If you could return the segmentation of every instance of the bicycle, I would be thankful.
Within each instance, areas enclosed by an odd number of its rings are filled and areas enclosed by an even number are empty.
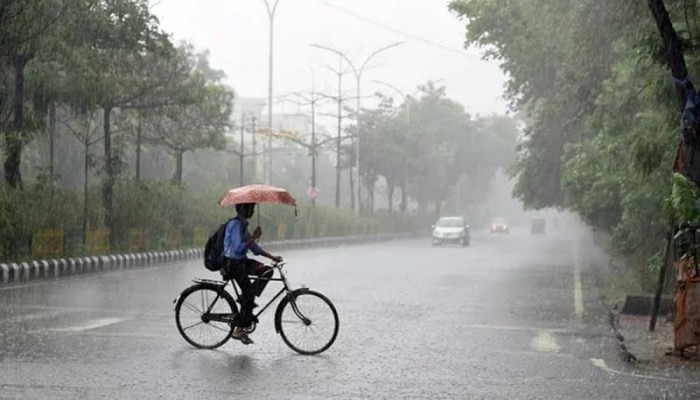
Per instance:
[[[305,355],[319,354],[331,347],[337,336],[339,329],[339,321],[337,312],[331,301],[322,294],[303,287],[298,289],[291,290],[283,268],[287,262],[281,261],[271,265],[279,274],[280,278],[265,278],[252,275],[248,278],[282,282],[282,288],[271,300],[254,315],[253,322],[245,331],[250,334],[256,329],[258,318],[265,311],[279,298],[283,296],[276,309],[274,320],[275,329],[287,346],[298,353]],[[221,281],[197,278],[193,279],[194,285],[187,288],[175,299],[175,317],[178,330],[183,338],[190,344],[198,348],[213,349],[221,346],[229,340],[234,327],[233,323],[238,311],[236,302],[226,288],[230,282],[237,300],[241,300],[239,290],[233,279],[229,277]],[[312,340],[315,337],[320,337],[318,346]],[[330,328],[323,326],[329,321]]]

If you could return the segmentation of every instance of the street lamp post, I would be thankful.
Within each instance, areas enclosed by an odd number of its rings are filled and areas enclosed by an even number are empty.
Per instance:
[[[371,59],[381,52],[400,45],[405,42],[401,41],[380,48],[371,53],[362,63],[359,68],[343,53],[333,48],[316,44],[310,46],[332,52],[340,56],[347,61],[355,76],[356,80],[357,95],[356,100],[356,122],[357,134],[355,140],[355,156],[356,176],[357,188],[354,194],[355,198],[356,211],[359,215],[361,211],[360,202],[361,197],[360,164],[360,142],[361,120],[360,116],[361,108],[361,79],[365,68]]]
[[[407,96],[399,89],[395,86],[391,84],[381,81],[377,80],[373,80],[374,83],[382,85],[387,87],[391,89],[401,97],[404,105],[406,109],[406,122],[408,126],[410,123],[410,108],[408,104],[407,105],[408,96]]]
[[[337,112],[336,116],[337,120],[336,149],[336,176],[335,199],[335,207],[340,209],[341,199],[341,174],[342,170],[341,165],[341,154],[342,132],[342,128],[343,112],[342,105],[345,99],[342,92],[342,87],[343,75],[348,72],[347,69],[343,69],[343,64],[344,60],[342,56],[338,56],[339,62],[338,68],[336,69],[327,65],[326,67],[337,76],[338,80],[337,92],[338,94],[336,98],[328,96],[330,99],[336,100],[337,106]],[[354,191],[351,187],[352,209],[354,210],[355,206],[354,201]],[[352,182],[352,168],[350,171],[350,182]]]
[[[410,106],[407,101],[410,97],[415,97],[415,95],[420,89],[416,90],[413,94],[407,95],[395,86],[386,82],[378,80],[373,80],[374,83],[390,88],[402,98],[404,105],[406,109],[406,123],[410,125]],[[435,81],[431,81],[433,84],[438,83],[445,79],[439,79]]]
[[[241,113],[240,136],[240,149],[239,160],[240,164],[239,169],[239,186],[243,187],[244,183],[244,161],[245,153],[244,155],[245,150],[244,143],[245,121],[245,113]]]
[[[252,172],[251,174],[253,181],[257,183],[257,151],[256,146],[257,118],[254,114],[251,119],[252,153],[251,155],[252,159]]]
[[[273,48],[274,26],[274,17],[280,0],[273,0],[273,4],[268,0],[264,0],[269,18],[269,65],[268,88],[268,127],[269,131],[266,156],[267,156],[264,177],[266,184],[270,184],[272,175],[272,135],[273,91]]]

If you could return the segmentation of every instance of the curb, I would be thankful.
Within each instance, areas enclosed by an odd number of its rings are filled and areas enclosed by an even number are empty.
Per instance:
[[[0,264],[0,286],[39,280],[55,280],[65,277],[90,273],[112,271],[152,266],[172,262],[194,259],[203,257],[203,248],[191,248],[190,249],[113,255],[28,261],[28,262]],[[374,242],[423,236],[423,233],[415,233],[365,235],[359,236],[336,237],[313,239],[282,241],[263,243],[263,247],[267,249],[285,249],[323,247]]]
[[[637,361],[637,357],[632,353],[628,349],[625,343],[625,339],[623,335],[619,332],[619,325],[618,316],[611,308],[607,308],[608,317],[608,321],[614,334],[618,344],[622,359],[629,364],[633,364]]]
[[[143,267],[177,261],[186,260],[202,256],[203,249],[189,249],[158,252],[150,252],[101,256],[82,257],[32,261],[19,263],[12,263],[0,264],[0,286],[9,284],[26,282],[38,280],[55,280],[65,277],[97,272],[102,272]]]

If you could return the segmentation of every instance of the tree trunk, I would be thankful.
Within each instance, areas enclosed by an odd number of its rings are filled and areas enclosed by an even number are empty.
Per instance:
[[[102,205],[105,211],[104,220],[105,226],[110,230],[113,226],[113,186],[115,178],[115,172],[112,158],[111,127],[111,120],[110,122],[112,108],[108,106],[103,108],[103,122],[104,144],[104,164],[105,174],[102,191]]]
[[[22,55],[18,55],[13,59],[14,75],[13,132],[5,136],[7,154],[4,164],[5,180],[8,185],[14,188],[20,187],[22,182],[20,169],[21,163],[21,155],[24,139],[24,74],[27,58]]]
[[[423,199],[418,199],[418,210],[421,215],[425,215],[428,207],[428,202],[426,199],[422,198]]]
[[[178,150],[175,154],[176,168],[172,180],[173,184],[181,185],[182,183],[183,165],[183,161],[184,151]]]
[[[353,177],[353,169],[351,166],[349,169],[348,167],[349,175],[349,185],[351,197],[351,210],[355,210],[354,180]]]
[[[141,177],[141,158],[142,136],[142,117],[139,111],[137,118],[138,119],[137,124],[136,149],[136,157],[135,164],[136,162],[135,178],[136,182],[139,182]]]
[[[340,208],[341,191],[341,174],[340,157],[340,153],[338,153],[336,159],[336,175],[335,198],[335,206],[336,208]]]
[[[407,191],[406,184],[407,186],[406,178],[404,177],[403,176],[400,182],[401,195],[401,199],[399,208],[401,213],[404,215],[407,209]]]
[[[694,95],[696,91],[688,76],[688,72],[684,58],[682,43],[673,25],[663,0],[648,0],[648,6],[653,16],[662,39],[666,58],[666,62],[676,82],[675,86],[680,108],[683,113],[683,127],[681,137],[673,167],[673,172],[679,172],[694,182],[696,186],[700,188],[700,147],[697,140],[700,136],[700,113],[697,105],[688,104],[689,95]]]
[[[367,182],[367,186],[368,196],[367,194],[368,199],[366,207],[366,211],[368,215],[373,213],[374,211],[374,200],[376,183],[376,179],[372,179],[372,180]]]
[[[393,179],[387,179],[387,188],[388,206],[389,214],[393,214],[393,197],[395,189],[395,184]]]
[[[664,4],[663,0],[648,0],[648,5],[654,18],[663,41],[664,46],[666,53],[666,60],[674,78],[681,81],[687,78],[688,73],[682,49],[682,43],[673,26],[667,10]],[[685,103],[685,91],[681,85],[676,85],[679,97],[681,102],[682,107]]]
[[[54,102],[52,102],[49,107],[49,160],[49,171],[51,178],[52,185],[55,181],[55,151],[56,129],[56,106]]]
[[[83,230],[83,245],[86,246],[87,244],[88,228],[88,200],[89,196],[88,185],[89,163],[89,150],[90,144],[89,135],[86,133],[84,144],[85,151],[84,160],[84,182],[83,199],[83,222],[82,226]]]

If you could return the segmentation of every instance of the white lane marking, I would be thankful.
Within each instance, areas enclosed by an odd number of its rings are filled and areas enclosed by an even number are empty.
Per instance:
[[[552,333],[564,333],[575,332],[571,329],[559,328],[547,328],[539,327],[517,326],[491,325],[475,324],[473,325],[464,325],[460,328],[471,329],[500,330],[513,331],[538,331],[545,330]]]
[[[676,382],[683,382],[683,380],[674,378],[670,378],[647,375],[632,373],[628,373],[610,368],[608,367],[603,359],[597,359],[593,358],[589,360],[594,364],[594,366],[602,370],[603,371],[613,375],[617,374],[629,376],[639,378],[655,380],[661,381]]]
[[[537,357],[542,358],[546,357],[548,359],[552,358],[569,359],[573,359],[577,357],[575,355],[561,352],[557,353],[551,352],[545,353],[545,352],[530,350],[501,349],[492,348],[488,350],[489,355],[494,354],[508,356],[519,355],[531,357]]]
[[[168,337],[175,337],[179,336],[175,333],[160,334],[152,333],[127,333],[105,332],[84,332],[83,335],[99,337],[120,338],[130,338],[153,339],[160,339]]]
[[[573,251],[574,261],[574,304],[575,314],[577,319],[581,320],[583,315],[583,300],[580,269],[578,243],[575,243]]]
[[[64,328],[50,328],[46,330],[56,332],[81,332],[101,328],[119,323],[128,319],[124,318],[112,317],[110,318],[104,318],[90,321],[90,322],[84,325]]]
[[[0,319],[0,324],[16,324],[31,321],[42,319],[48,319],[69,314],[74,313],[74,311],[68,310],[52,310],[54,311],[32,313],[19,315],[3,319]]]
[[[607,372],[614,373],[618,372],[608,368],[604,360],[602,359],[591,359],[591,361],[594,365],[595,366]]]
[[[137,316],[162,317],[172,317],[173,313],[172,311],[164,312],[159,309],[157,310],[143,310],[140,312],[120,310],[121,309],[103,308],[83,307],[61,306],[31,305],[10,305],[13,307],[35,310],[64,310],[67,312],[84,312],[107,313],[124,315]],[[0,305],[0,309],[10,308],[6,306]]]
[[[555,337],[547,330],[540,330],[535,338],[533,338],[531,345],[534,349],[540,352],[551,352],[555,353],[560,351],[560,348],[556,341]]]

